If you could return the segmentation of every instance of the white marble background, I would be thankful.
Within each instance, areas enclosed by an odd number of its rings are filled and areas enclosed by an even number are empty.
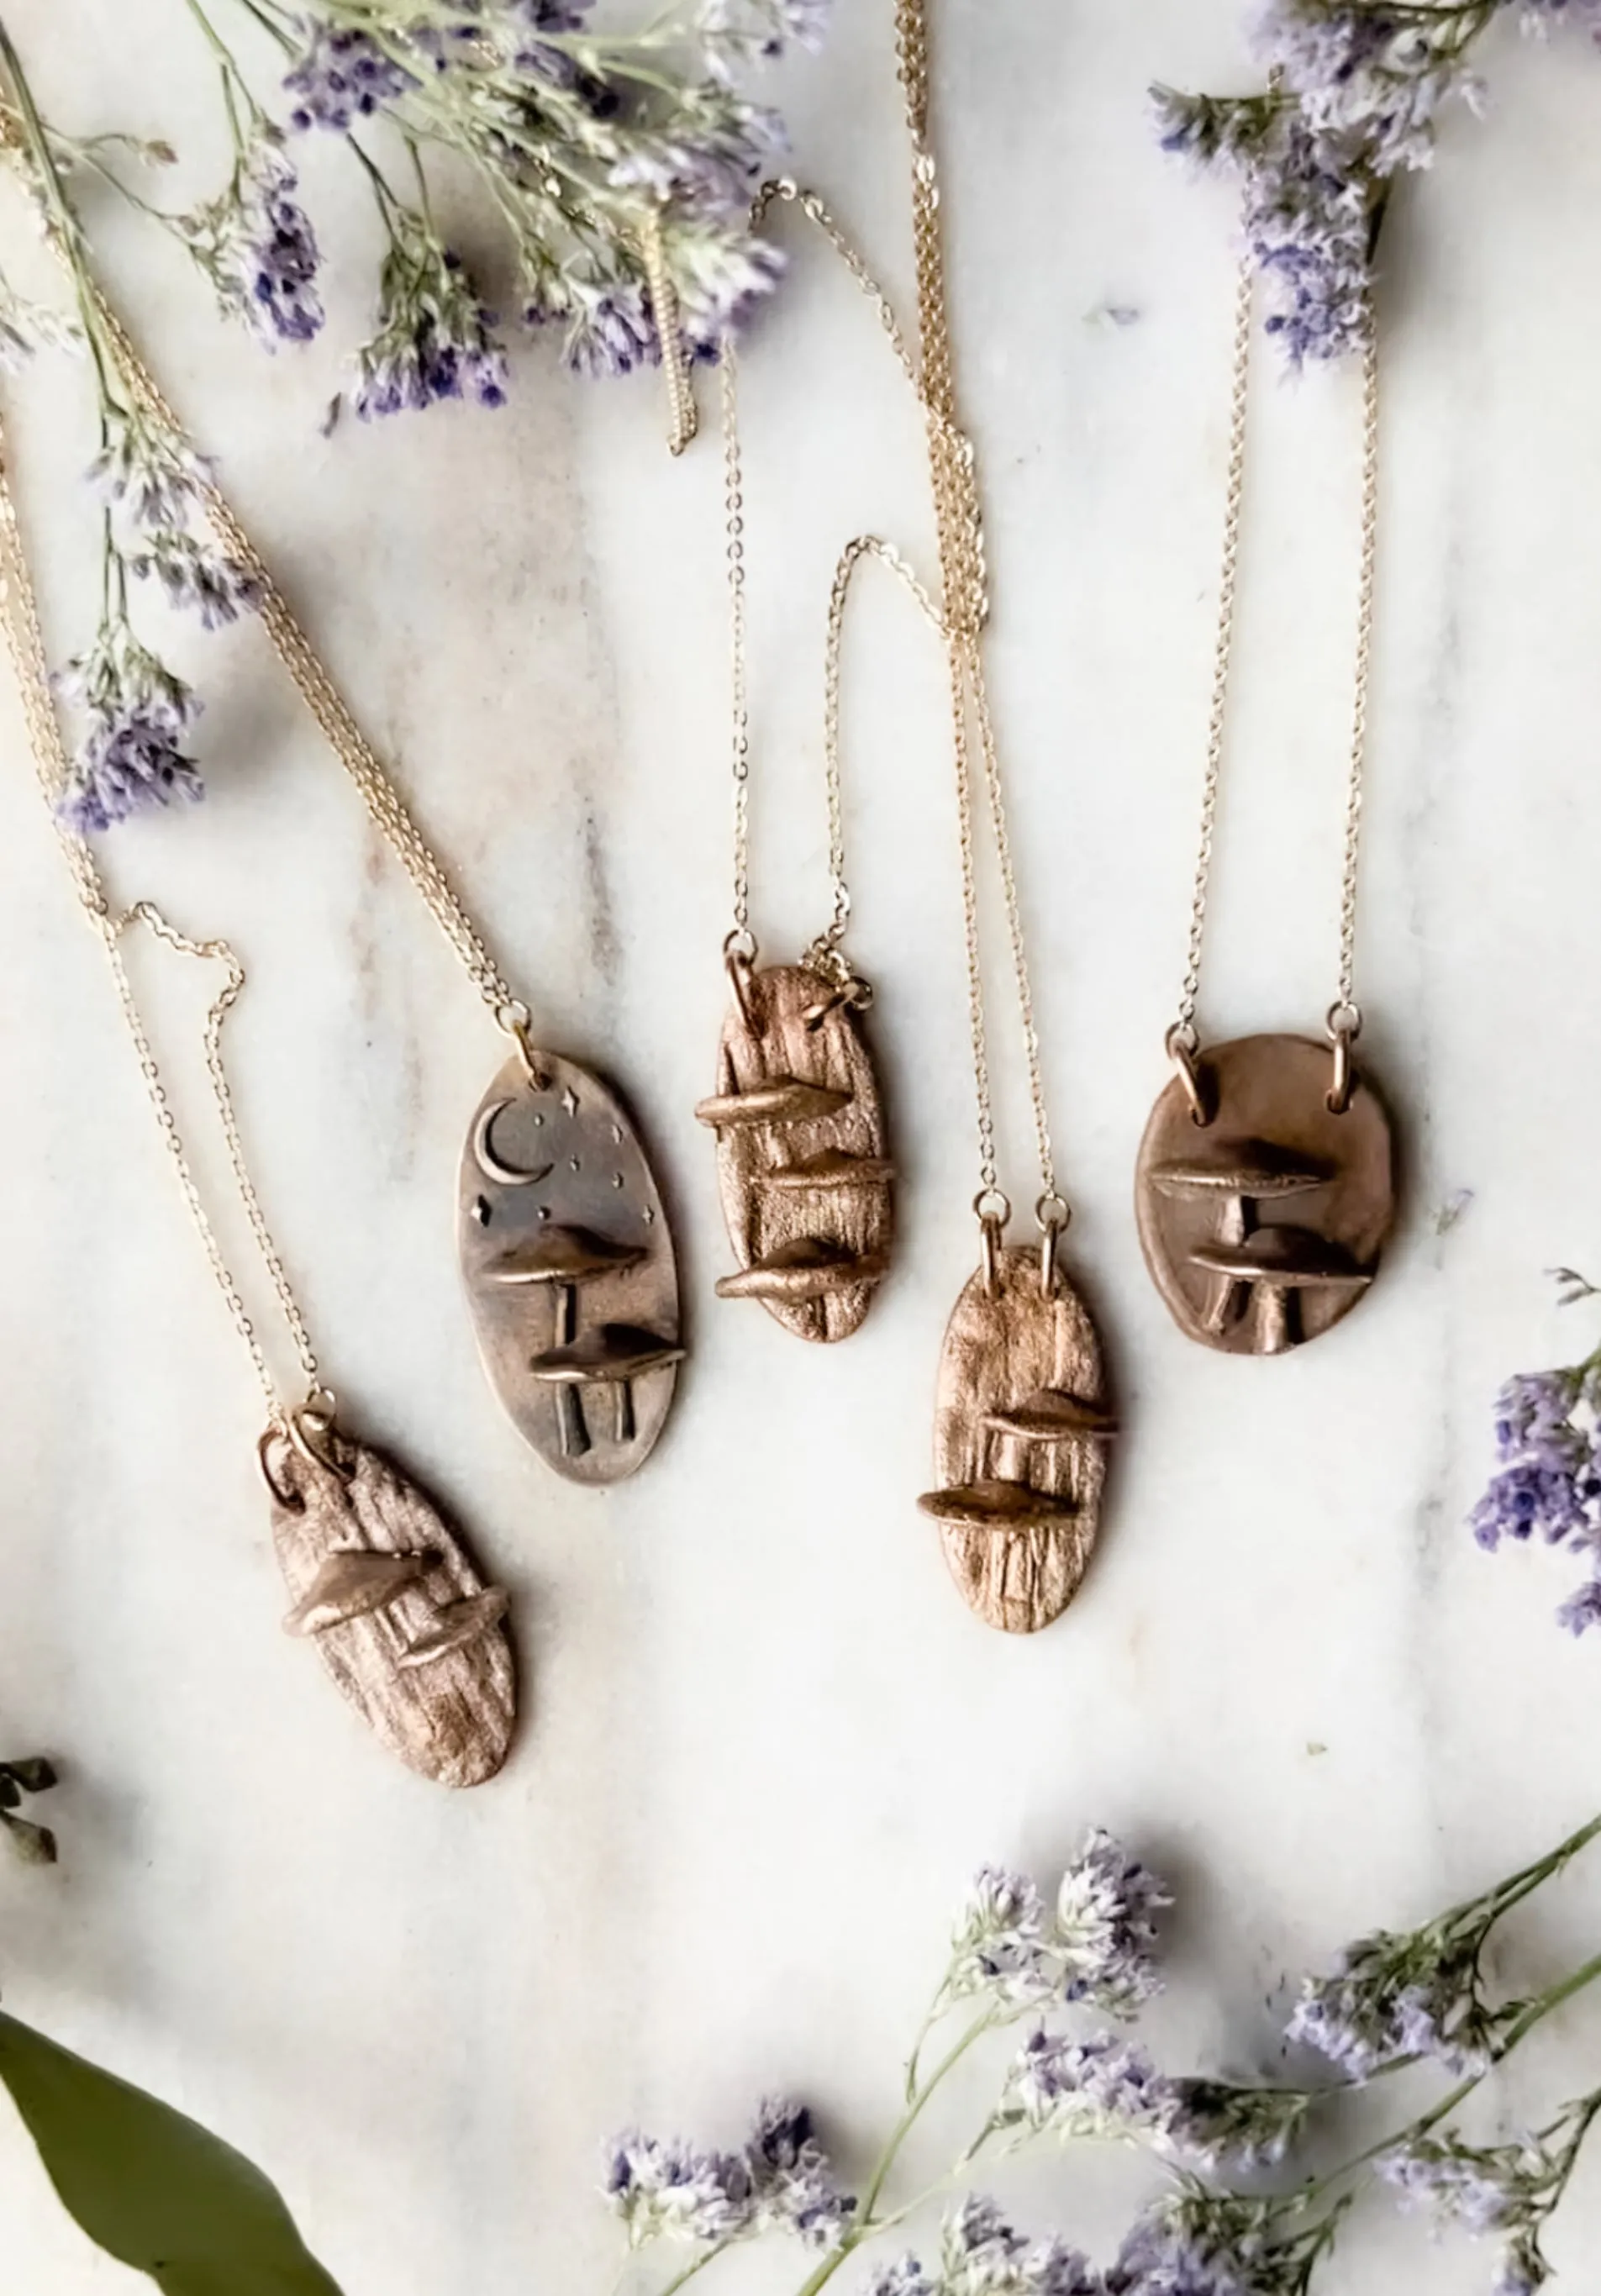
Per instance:
[[[255,1478],[256,1403],[150,1126],[98,954],[68,905],[8,693],[0,775],[0,1361],[5,1365],[1,1734],[7,1751],[49,1748],[68,1773],[52,1813],[65,1848],[53,1875],[0,1866],[0,1966],[8,2005],[225,2128],[281,2185],[348,2296],[567,2296],[610,2284],[614,2239],[592,2194],[598,2141],[619,2122],[733,2138],[759,2090],[814,2099],[857,2169],[891,2112],[899,2059],[969,1870],[986,1857],[1047,1871],[1099,1820],[1145,1848],[1178,1882],[1172,1990],[1152,2036],[1172,2062],[1250,2069],[1273,2032],[1267,1997],[1365,1925],[1400,1923],[1493,1878],[1596,1807],[1601,1647],[1569,1646],[1551,1624],[1564,1568],[1480,1556],[1461,1527],[1488,1462],[1487,1404],[1509,1371],[1589,1343],[1585,1311],[1555,1312],[1542,1269],[1592,1262],[1601,1021],[1593,975],[1601,64],[1580,39],[1491,57],[1495,114],[1460,123],[1391,227],[1382,588],[1359,987],[1372,1056],[1404,1130],[1405,1218],[1383,1282],[1358,1316],[1307,1354],[1269,1367],[1209,1357],[1171,1328],[1139,1265],[1130,1205],[1132,1162],[1181,968],[1211,635],[1233,259],[1231,199],[1153,147],[1142,92],[1151,78],[1236,84],[1245,70],[1240,0],[940,0],[939,130],[946,152],[962,384],[987,474],[996,589],[995,676],[1077,1267],[1101,1307],[1122,1395],[1115,1497],[1087,1591],[1070,1618],[1019,1644],[989,1634],[956,1599],[915,1505],[943,1317],[973,1257],[973,1177],[951,797],[939,675],[905,601],[873,580],[850,641],[847,728],[858,954],[878,989],[906,1179],[904,1252],[893,1284],[848,1353],[809,1351],[710,1285],[725,1261],[707,1137],[690,1115],[710,1079],[727,922],[720,471],[715,438],[668,459],[653,387],[583,388],[526,353],[513,411],[447,411],[323,440],[316,416],[356,338],[371,227],[333,148],[307,152],[333,255],[329,338],[273,365],[223,333],[177,256],[116,217],[118,288],[336,673],[451,859],[545,1031],[625,1081],[681,1213],[696,1358],[655,1463],[636,1484],[600,1497],[560,1487],[530,1462],[481,1384],[454,1266],[450,1205],[461,1128],[500,1046],[256,634],[197,642],[211,802],[114,849],[117,886],[227,933],[251,967],[231,1051],[263,1188],[337,1386],[470,1520],[480,1554],[517,1592],[528,1721],[503,1780],[452,1800],[392,1765],[340,1706],[315,1661],[277,1630],[282,1598]],[[1241,676],[1203,1018],[1220,1032],[1316,1025],[1332,991],[1355,534],[1353,378],[1262,390],[1241,624]],[[826,582],[839,545],[864,527],[899,538],[927,563],[919,442],[902,386],[850,286],[816,245],[748,363],[759,925],[776,948],[824,918],[819,660]],[[185,184],[210,181],[209,66],[172,0],[19,0],[6,12],[45,97],[69,126],[164,131],[185,146]],[[785,74],[800,171],[829,192],[904,303],[909,275],[888,0],[841,0],[837,37]],[[82,387],[53,373],[18,411],[26,505],[58,653],[84,635],[90,545]],[[9,2286],[55,2296],[135,2284],[90,2252],[53,2202],[24,2137],[0,2116],[0,2253]],[[1104,2251],[1147,2185],[1137,2161],[1089,2153],[1017,2176],[1006,2189]],[[1330,2292],[1485,2284],[1489,2258],[1433,2247],[1380,2203],[1327,2274]],[[1593,1949],[1601,1871],[1579,1872],[1519,1931],[1507,1981],[1540,1981]],[[1506,2101],[1522,2115],[1590,2086],[1601,2052],[1595,2012],[1544,2036]],[[199,983],[142,966],[187,1111]],[[1567,2287],[1588,2285],[1601,2207],[1593,2163],[1551,2244]],[[720,2267],[729,2290],[784,2292],[798,2276],[773,2259]],[[1032,1192],[1009,1058],[1008,1157],[1020,1196]]]

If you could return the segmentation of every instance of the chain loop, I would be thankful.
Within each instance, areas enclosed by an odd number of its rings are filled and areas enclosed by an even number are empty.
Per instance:
[[[1198,849],[1194,885],[1186,964],[1175,1029],[1169,1031],[1168,1050],[1173,1055],[1176,1041],[1198,1051],[1195,1024],[1231,684],[1246,468],[1254,292],[1252,258],[1248,254],[1240,266],[1235,308],[1231,397],[1219,611]],[[1380,369],[1375,316],[1369,298],[1364,321],[1360,469],[1360,531],[1351,734],[1346,794],[1338,935],[1338,1002],[1353,1010],[1356,929],[1376,582],[1380,460]],[[1186,1076],[1194,1113],[1195,1095]]]

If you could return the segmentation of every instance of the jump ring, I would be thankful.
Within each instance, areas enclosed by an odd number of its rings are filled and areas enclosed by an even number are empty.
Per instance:
[[[1181,1082],[1188,1103],[1192,1123],[1203,1128],[1211,1124],[1212,1117],[1203,1086],[1199,1060],[1199,1038],[1191,1023],[1178,1023],[1169,1029],[1164,1039],[1165,1048]]]

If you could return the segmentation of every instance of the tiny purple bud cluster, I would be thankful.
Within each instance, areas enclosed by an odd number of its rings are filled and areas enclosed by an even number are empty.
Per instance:
[[[1473,1513],[1470,1524],[1480,1546],[1492,1553],[1507,1542],[1525,1544],[1536,1538],[1586,1557],[1590,1576],[1556,1613],[1560,1624],[1577,1636],[1601,1621],[1601,1428],[1596,1414],[1601,1394],[1601,1368],[1592,1364],[1514,1377],[1498,1398],[1494,1424],[1498,1470]]]
[[[630,2130],[610,2146],[604,2190],[634,2249],[661,2237],[685,2239],[713,2250],[767,2230],[788,2230],[813,2251],[830,2252],[842,2245],[858,2203],[838,2185],[807,2108],[786,2100],[763,2100],[746,2145],[737,2153],[700,2150],[681,2140],[663,2141]]]
[[[394,59],[369,34],[357,29],[333,26],[319,17],[307,16],[300,20],[304,46],[283,78],[283,86],[296,100],[291,117],[293,127],[303,131],[316,127],[343,134],[359,119],[368,117],[417,86],[416,77]]]

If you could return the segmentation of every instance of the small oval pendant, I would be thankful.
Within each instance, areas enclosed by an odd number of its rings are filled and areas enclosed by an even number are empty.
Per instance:
[[[1358,1077],[1342,1113],[1328,1107],[1334,1059],[1328,1046],[1289,1035],[1260,1035],[1211,1047],[1199,1056],[1195,1073],[1207,1120],[1196,1119],[1181,1078],[1171,1081],[1154,1105],[1137,1164],[1137,1210],[1142,1244],[1152,1275],[1182,1331],[1210,1348],[1237,1354],[1279,1355],[1321,1335],[1350,1312],[1371,1284],[1395,1217],[1394,1145],[1390,1119],[1375,1091]]]
[[[826,979],[805,967],[740,968],[735,973],[737,994],[721,1034],[717,1095],[699,1104],[696,1116],[717,1133],[719,1185],[727,1232],[740,1269],[715,1287],[723,1299],[757,1299],[787,1329],[807,1341],[840,1341],[858,1329],[888,1269],[893,1227],[892,1177],[880,1091],[856,1010]]]
[[[468,1297],[487,1375],[519,1432],[561,1475],[589,1486],[619,1481],[643,1466],[666,1424],[683,1356],[676,1252],[659,1188],[630,1119],[611,1088],[573,1062],[541,1052],[532,1054],[537,1082],[519,1056],[505,1064],[478,1107],[464,1150],[459,1183],[460,1249]]]
[[[480,1784],[499,1771],[509,1748],[515,1715],[514,1668],[504,1620],[507,1599],[503,1590],[487,1587],[433,1499],[381,1452],[328,1431],[313,1447],[274,1429],[262,1440],[259,1455],[271,1496],[273,1541],[293,1606],[283,1622],[286,1632],[314,1641],[337,1686],[392,1752],[421,1775],[455,1788]]]
[[[992,1286],[981,1268],[962,1292],[947,1328],[937,1385],[935,1430],[936,1488],[918,1503],[939,1524],[945,1559],[965,1600],[985,1622],[1007,1633],[1033,1633],[1051,1624],[1069,1605],[1082,1582],[1098,1532],[1114,1418],[1106,1406],[1102,1349],[1088,1308],[1060,1272],[1047,1292],[1038,1251],[998,1250]]]

